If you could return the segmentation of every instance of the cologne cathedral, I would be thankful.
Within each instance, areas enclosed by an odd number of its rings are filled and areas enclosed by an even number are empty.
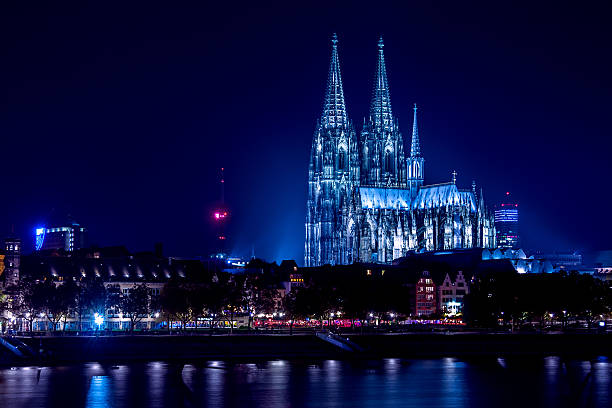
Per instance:
[[[417,120],[417,108],[415,104],[410,151],[406,156],[403,137],[392,111],[388,81],[386,72],[382,37],[379,42],[377,68],[369,116],[359,134],[348,117],[344,97],[337,46],[337,36],[333,35],[331,61],[322,115],[316,127],[310,154],[305,247],[305,266],[329,264],[350,264],[354,262],[390,263],[412,251],[422,252],[478,247],[495,248],[495,229],[492,215],[485,206],[482,191],[477,195],[474,181],[471,189],[460,189],[456,184],[455,172],[450,182],[432,185],[424,185],[424,159],[420,147]]]

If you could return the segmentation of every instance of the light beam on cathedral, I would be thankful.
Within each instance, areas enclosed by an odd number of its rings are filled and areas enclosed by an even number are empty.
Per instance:
[[[403,137],[392,111],[389,84],[384,54],[384,43],[382,37],[378,41],[376,73],[369,114],[359,134],[347,116],[338,53],[338,40],[335,33],[332,38],[331,61],[321,117],[314,134],[310,153],[305,248],[305,266],[315,266],[325,264],[349,264],[355,262],[376,262],[389,263],[411,251],[428,251],[480,247],[490,248],[495,246],[495,229],[492,215],[485,206],[482,191],[477,199],[475,183],[470,190],[457,187],[455,172],[450,182],[433,185],[424,185],[424,160],[421,150],[417,122],[417,107],[415,103],[409,158],[405,158]]]

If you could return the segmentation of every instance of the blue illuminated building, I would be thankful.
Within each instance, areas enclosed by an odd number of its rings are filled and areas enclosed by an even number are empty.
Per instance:
[[[507,192],[503,201],[496,206],[494,213],[497,243],[500,248],[507,248],[516,249],[520,246],[519,223],[519,216],[518,203],[511,199],[509,191]]]
[[[495,230],[492,215],[485,206],[482,193],[477,194],[474,182],[470,190],[457,187],[455,171],[450,182],[433,185],[424,185],[424,158],[421,151],[417,120],[417,108],[415,104],[410,151],[406,153],[397,118],[393,116],[382,38],[378,42],[376,75],[369,115],[358,134],[347,115],[340,69],[337,37],[333,35],[331,61],[322,115],[315,131],[310,154],[305,247],[305,266],[348,264],[355,262],[370,262],[389,263],[411,251],[418,252],[480,247],[487,248],[495,247]]]
[[[70,223],[53,224],[49,226],[36,227],[35,232],[35,248],[37,251],[46,250],[58,250],[62,249],[69,252],[85,247],[85,241],[86,229],[76,222],[68,222]]]

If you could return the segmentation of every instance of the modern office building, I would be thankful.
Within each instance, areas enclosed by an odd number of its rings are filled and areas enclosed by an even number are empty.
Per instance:
[[[494,213],[497,247],[504,248],[518,249],[520,244],[519,225],[519,214],[518,203],[512,199],[510,194],[508,191],[503,200],[496,207]]]
[[[64,250],[70,252],[85,247],[85,239],[86,229],[76,222],[54,224],[51,226],[43,226],[35,229],[35,248],[37,251],[52,250]]]

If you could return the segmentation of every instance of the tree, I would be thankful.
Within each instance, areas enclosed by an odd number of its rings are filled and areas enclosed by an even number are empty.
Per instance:
[[[28,323],[28,331],[33,332],[33,323],[35,319],[42,311],[42,307],[34,292],[35,282],[27,279],[21,279],[16,288],[11,305],[11,309],[14,314]]]
[[[185,324],[193,319],[192,296],[192,290],[184,284],[173,280],[171,280],[164,286],[160,295],[160,305],[165,314],[169,315],[169,320],[174,317],[181,321],[183,330],[187,329]]]
[[[150,314],[150,294],[149,289],[145,283],[140,283],[142,284],[132,286],[128,293],[125,293],[120,296],[119,307],[125,317],[129,318],[130,322],[130,333],[134,332],[135,325],[145,317]]]
[[[324,319],[329,318],[330,313],[338,307],[338,299],[333,289],[329,288],[311,286],[309,287],[297,288],[285,296],[284,303],[285,311],[290,319],[290,333],[292,334],[293,323],[296,319],[317,318],[321,320],[321,328]]]
[[[45,281],[35,284],[33,288],[32,298],[30,301],[40,308],[50,323],[53,331],[57,330],[57,325],[75,305],[74,285],[70,284],[66,285],[57,285],[52,279],[46,279]]]
[[[85,315],[97,313],[104,316],[107,305],[107,292],[102,280],[100,278],[86,281],[80,283],[76,295],[76,300],[75,311],[78,316],[79,321],[78,326],[79,331],[82,331],[82,319]]]
[[[293,333],[293,326],[296,319],[304,319],[307,315],[307,311],[304,304],[301,301],[301,297],[298,297],[299,287],[286,294],[283,300],[283,308],[289,320],[290,335],[294,334]]]
[[[66,318],[72,314],[76,311],[79,288],[75,280],[71,279],[67,279],[64,283],[58,286],[57,289],[62,300],[62,304],[65,309],[63,313],[63,318],[64,322],[63,327],[63,331],[67,330],[66,329]]]
[[[245,279],[243,286],[244,290],[243,292],[245,309],[249,316],[249,329],[251,326],[253,315],[261,313],[266,314],[274,313],[276,304],[275,299],[277,293],[275,289],[271,289],[266,287],[262,287],[263,284],[257,276],[250,276]]]
[[[229,315],[230,331],[230,336],[233,332],[233,322],[235,314],[243,307],[245,302],[244,293],[242,289],[242,285],[237,284],[236,282],[231,280],[224,285],[223,285],[222,289],[224,292],[224,298],[226,303],[225,314]]]
[[[214,322],[223,319],[229,322],[230,326],[230,334],[233,334],[233,321],[235,314],[245,306],[245,301],[243,285],[239,283],[240,281],[226,275],[221,275],[221,277],[206,287],[205,292],[205,304],[211,318],[211,335]]]
[[[5,312],[9,310],[9,307],[8,298],[0,289],[0,333],[4,332],[6,328],[7,319],[4,318]]]

